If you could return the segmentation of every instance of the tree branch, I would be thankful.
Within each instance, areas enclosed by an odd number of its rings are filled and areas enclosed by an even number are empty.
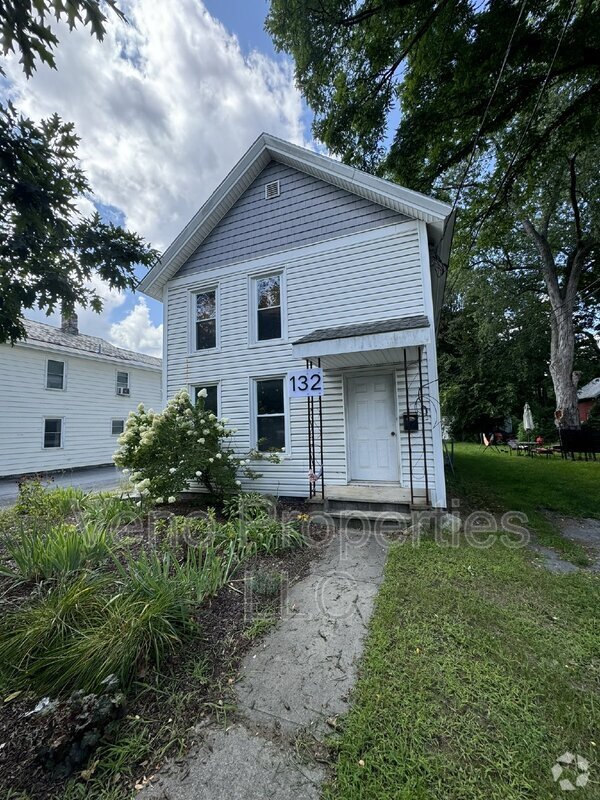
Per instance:
[[[576,156],[571,157],[573,158],[568,159],[570,176],[570,197],[573,210],[577,237],[577,244],[579,245],[582,240],[581,218],[577,198],[577,181],[575,161],[576,161]]]

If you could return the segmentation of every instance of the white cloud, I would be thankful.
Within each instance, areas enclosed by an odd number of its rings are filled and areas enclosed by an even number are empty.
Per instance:
[[[60,43],[56,52],[57,72],[40,64],[31,81],[24,78],[15,58],[9,59],[8,76],[12,83],[11,90],[20,110],[37,119],[57,111],[63,118],[74,122],[81,141],[79,153],[98,200],[124,210],[128,225],[150,239],[153,245],[163,250],[213,190],[262,130],[299,143],[304,141],[301,98],[294,85],[291,65],[254,52],[244,57],[237,40],[195,0],[159,3],[154,0],[131,0],[125,7],[130,25],[112,21],[103,43],[96,42],[85,28],[69,33],[63,24],[58,31]]]
[[[163,325],[154,326],[151,320],[148,306],[144,298],[139,298],[135,307],[119,322],[111,325],[109,335],[110,341],[117,346],[158,357],[162,356],[162,347]]]

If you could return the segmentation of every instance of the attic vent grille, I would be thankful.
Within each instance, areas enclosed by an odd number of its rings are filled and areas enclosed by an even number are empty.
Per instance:
[[[275,198],[280,195],[280,184],[279,180],[270,182],[265,185],[265,199],[267,200]]]

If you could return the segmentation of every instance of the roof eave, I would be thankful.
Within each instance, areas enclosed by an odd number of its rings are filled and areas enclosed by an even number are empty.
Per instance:
[[[334,183],[349,191],[412,217],[423,220],[436,228],[441,236],[444,222],[451,210],[450,206],[434,199],[376,177],[322,155],[310,151],[267,134],[261,134],[245,154],[175,239],[162,256],[138,285],[139,290],[158,300],[162,300],[162,290],[164,285],[191,255],[271,160],[278,161],[325,180],[334,178]]]

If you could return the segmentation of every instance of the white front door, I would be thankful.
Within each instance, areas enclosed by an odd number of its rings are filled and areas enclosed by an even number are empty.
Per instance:
[[[347,429],[349,479],[364,481],[398,481],[399,477],[395,391],[394,375],[388,373],[348,378],[346,383],[347,397]]]

